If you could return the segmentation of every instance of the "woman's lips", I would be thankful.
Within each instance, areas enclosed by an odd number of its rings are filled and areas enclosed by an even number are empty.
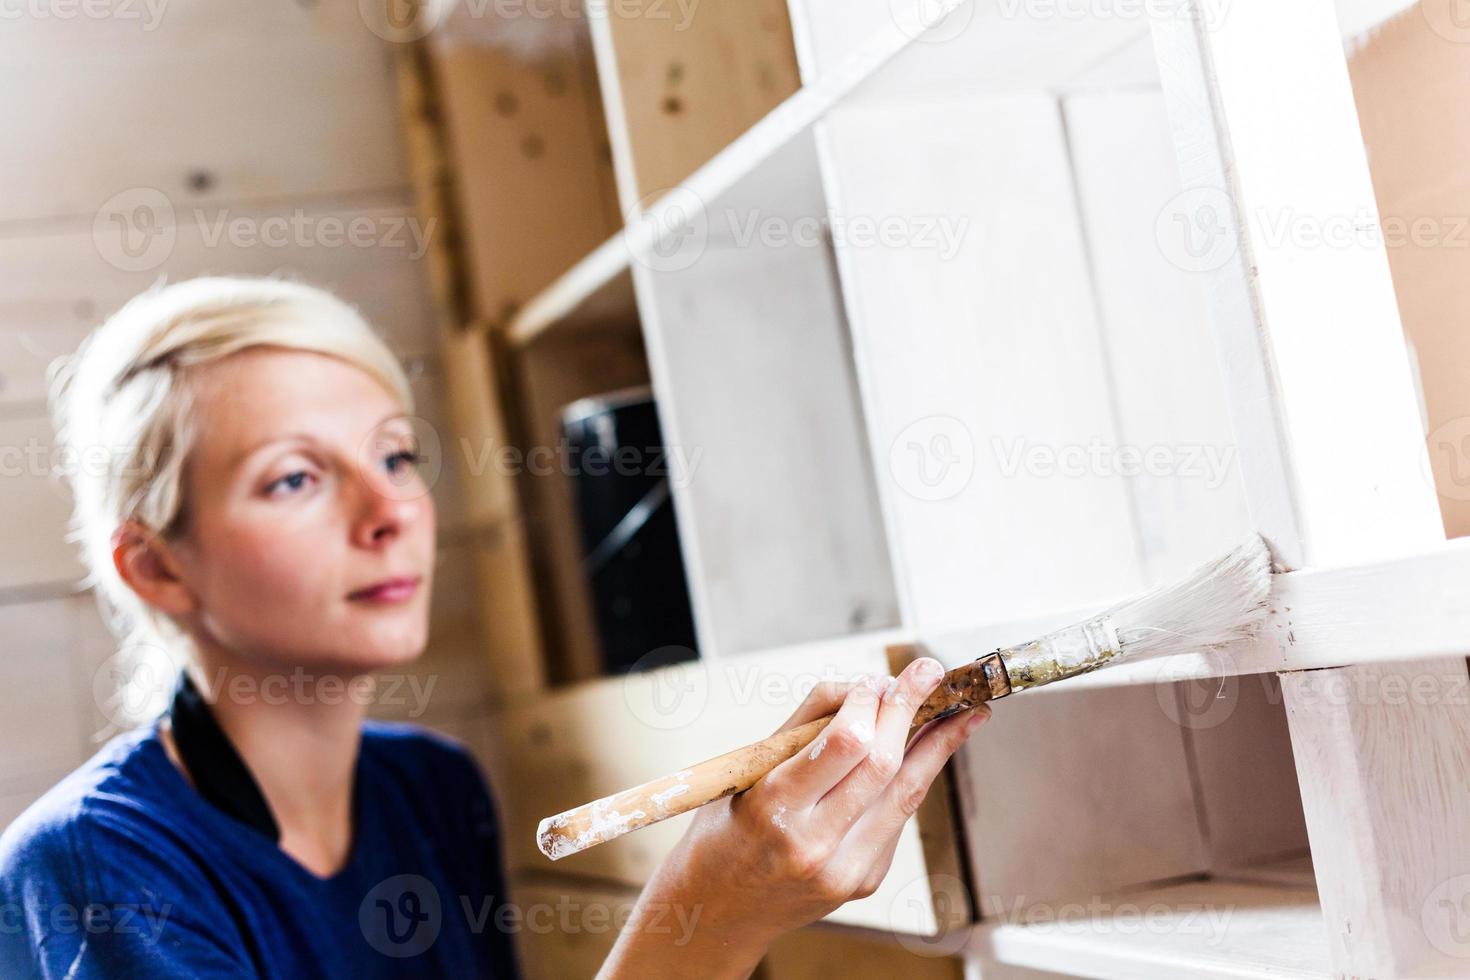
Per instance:
[[[392,603],[405,601],[415,594],[422,580],[422,576],[410,576],[385,580],[367,588],[350,593],[348,599],[378,603]]]

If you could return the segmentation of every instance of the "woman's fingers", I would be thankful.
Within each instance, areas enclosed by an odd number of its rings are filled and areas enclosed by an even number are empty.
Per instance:
[[[854,853],[870,852],[896,836],[907,820],[915,814],[943,766],[970,734],[991,716],[990,706],[983,705],[926,726],[914,740],[898,772],[881,797],[860,819],[842,847],[852,846]]]
[[[769,791],[778,794],[786,807],[804,810],[810,808],[866,758],[873,744],[881,693],[887,686],[887,679],[869,677],[854,685],[847,693],[833,719],[811,744],[772,770],[763,780]]]
[[[877,800],[900,771],[910,730],[916,711],[943,678],[943,668],[935,659],[925,657],[914,661],[900,674],[883,695],[878,709],[875,735],[870,751],[817,805],[817,817],[824,819],[830,818],[841,825],[851,824]]]
[[[777,729],[777,733],[786,731],[834,712],[839,708],[845,696],[858,682],[837,682],[829,681],[819,683],[815,686],[790,718]]]

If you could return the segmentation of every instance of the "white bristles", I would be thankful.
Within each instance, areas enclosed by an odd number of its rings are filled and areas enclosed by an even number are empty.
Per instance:
[[[1109,619],[1116,630],[1121,644],[1121,658],[1129,660],[1216,649],[1248,638],[1259,630],[1265,619],[1271,582],[1271,556],[1263,539],[1254,533],[1249,540],[1229,553],[1205,565],[1181,581],[1154,590],[1112,608],[1098,617]]]

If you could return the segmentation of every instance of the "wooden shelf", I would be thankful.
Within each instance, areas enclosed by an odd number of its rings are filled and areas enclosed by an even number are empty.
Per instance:
[[[610,324],[619,325],[636,320],[637,313],[630,270],[631,255],[623,233],[619,232],[588,255],[530,300],[507,325],[506,333],[513,346],[524,347],[534,342],[549,330],[576,330]]]
[[[1035,969],[1114,980],[1173,980],[1184,975],[1193,978],[1324,978],[1334,976],[1329,966],[1326,931],[1315,888],[1210,880],[1119,894],[1094,903],[1058,904],[1053,908],[1036,908],[1027,922],[984,924],[974,929],[967,950],[985,959]]]
[[[1070,680],[1065,684],[1036,690],[1051,692],[1333,667],[1356,663],[1408,661],[1461,654],[1470,647],[1470,608],[1464,600],[1465,583],[1470,582],[1470,539],[1456,539],[1415,554],[1361,565],[1303,570],[1274,576],[1271,614],[1266,628],[1256,643],[1219,654],[1188,654],[1120,666]],[[1021,642],[1086,618],[1111,604],[1103,600],[1088,606],[1035,617],[916,637],[931,653],[952,667],[995,649]],[[1402,629],[1405,622],[1416,623],[1414,630]]]

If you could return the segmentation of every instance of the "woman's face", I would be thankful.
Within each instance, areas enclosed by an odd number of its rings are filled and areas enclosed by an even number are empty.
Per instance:
[[[414,458],[418,445],[401,404],[367,372],[329,355],[263,347],[248,349],[198,369],[196,376],[197,434],[185,472],[186,523],[174,549],[182,577],[195,598],[193,624],[209,641],[260,667],[359,673],[408,661],[420,654],[427,640],[429,600],[435,553],[435,510]]]

